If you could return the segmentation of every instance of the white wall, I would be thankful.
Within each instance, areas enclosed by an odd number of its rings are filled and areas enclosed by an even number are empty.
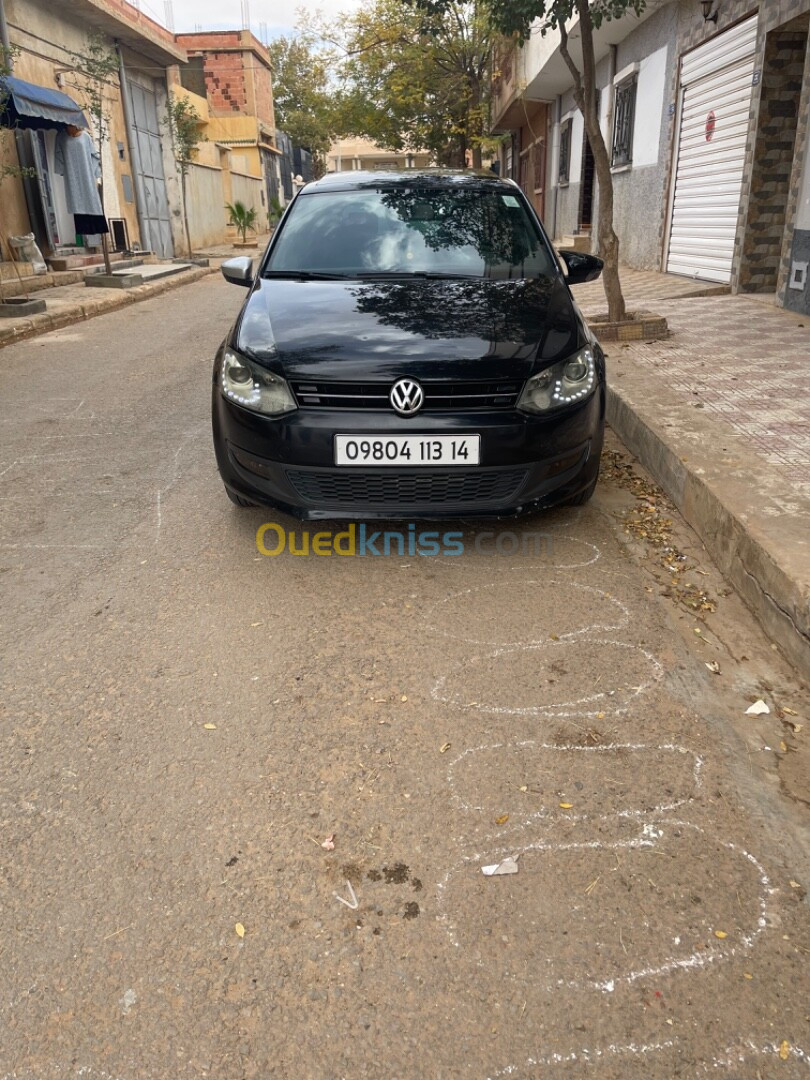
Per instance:
[[[633,166],[642,166],[658,164],[661,123],[667,73],[667,47],[664,46],[640,61],[635,108],[633,139]]]

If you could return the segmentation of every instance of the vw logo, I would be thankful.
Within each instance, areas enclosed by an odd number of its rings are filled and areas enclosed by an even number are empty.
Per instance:
[[[389,400],[394,410],[401,415],[408,416],[415,414],[422,406],[424,402],[424,392],[421,386],[414,380],[404,378],[396,381],[389,394]]]

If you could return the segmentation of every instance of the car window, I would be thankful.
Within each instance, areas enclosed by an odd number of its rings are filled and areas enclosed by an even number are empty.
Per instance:
[[[500,279],[547,276],[555,271],[547,245],[518,196],[507,191],[456,187],[430,188],[395,186],[388,188],[303,193],[295,202],[282,227],[265,270],[271,272],[295,271],[353,276],[396,273],[420,273]]]

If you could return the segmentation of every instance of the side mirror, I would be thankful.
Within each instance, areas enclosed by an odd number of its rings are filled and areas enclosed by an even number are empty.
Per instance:
[[[247,256],[240,256],[225,261],[221,265],[221,271],[226,281],[233,284],[245,287],[250,287],[253,281],[253,259]]]
[[[595,256],[588,254],[571,250],[560,250],[559,254],[567,266],[568,272],[568,282],[569,286],[596,280],[600,277],[604,264],[602,260]]]

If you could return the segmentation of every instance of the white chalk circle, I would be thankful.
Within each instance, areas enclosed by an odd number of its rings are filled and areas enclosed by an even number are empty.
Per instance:
[[[584,822],[589,820],[631,822],[675,811],[696,798],[702,786],[703,757],[679,744],[616,743],[597,745],[562,744],[525,740],[468,748],[448,764],[447,783],[455,806],[469,816],[461,826],[467,838],[484,829],[488,835],[475,842],[502,842],[504,838],[538,823]],[[508,816],[508,823],[495,827],[496,819]]]
[[[458,708],[491,714],[521,716],[590,717],[624,712],[633,701],[663,675],[663,666],[649,651],[631,643],[582,637],[520,647],[508,647],[466,659],[437,681],[431,691],[433,699]]]
[[[611,993],[618,988],[680,972],[695,972],[750,951],[771,922],[770,900],[774,891],[760,862],[749,852],[693,824],[664,818],[646,822],[637,835],[609,841],[594,827],[581,840],[559,843],[552,829],[530,842],[518,837],[515,844],[487,847],[458,861],[436,887],[438,914],[454,947],[486,971],[494,986],[508,983],[541,1008],[543,995],[568,990]],[[480,867],[517,856],[519,873],[501,878],[484,878]],[[644,901],[664,892],[668,902],[653,913]],[[653,851],[661,851],[667,858],[649,859]]]
[[[594,1067],[614,1065],[622,1060],[622,1075],[628,1079],[648,1080],[653,1063],[660,1069],[667,1066],[659,1058],[671,1051],[673,1076],[677,1067],[683,1068],[684,1058],[691,1053],[691,1047],[679,1039],[667,1039],[649,1043],[641,1042],[610,1044],[603,1047],[583,1047],[576,1050],[555,1052],[529,1057],[520,1066],[508,1065],[489,1075],[487,1080],[500,1080],[506,1076],[517,1080],[550,1076],[568,1077],[575,1066],[587,1067],[589,1076]],[[698,1075],[703,1075],[731,1069],[737,1070],[747,1062],[771,1059],[780,1076],[789,1076],[787,1063],[780,1057],[781,1045],[771,1041],[756,1042],[752,1039],[742,1039],[739,1043],[729,1046],[707,1060],[693,1063]],[[801,1046],[791,1045],[788,1050],[788,1060],[802,1065],[802,1075],[807,1075],[807,1069],[810,1064],[810,1056]],[[649,1060],[655,1056],[659,1059],[655,1063]],[[560,1067],[553,1072],[546,1072],[556,1066]]]
[[[490,569],[497,572],[525,572],[533,570],[562,570],[583,568],[598,562],[602,553],[598,546],[577,536],[557,532],[558,526],[515,524],[504,522],[488,527],[475,524],[463,533],[464,557],[442,559],[443,565],[469,569],[468,556],[481,557]]]
[[[445,636],[471,644],[496,647],[523,647],[548,641],[551,635],[564,639],[587,633],[610,633],[625,628],[631,619],[628,607],[610,593],[595,587],[557,578],[534,580],[501,580],[473,587],[445,597],[426,611],[425,618],[430,629]]]

